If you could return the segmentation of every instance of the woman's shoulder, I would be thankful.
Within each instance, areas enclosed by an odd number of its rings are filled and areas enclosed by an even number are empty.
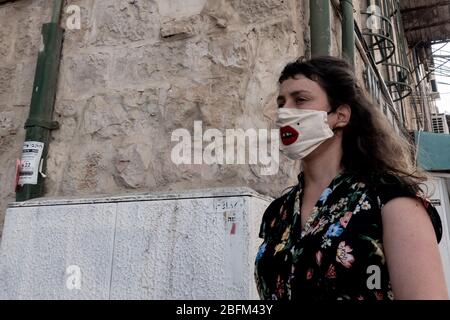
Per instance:
[[[376,194],[378,196],[381,203],[381,207],[391,200],[398,197],[415,197],[419,195],[420,188],[409,183],[401,177],[395,174],[387,172],[382,173],[374,174],[372,175],[369,183],[370,187]]]
[[[400,176],[389,172],[383,172],[385,173],[373,174],[369,180],[368,186],[373,197],[377,200],[380,210],[390,201],[396,198],[403,197],[413,198],[419,200],[423,205],[432,222],[438,241],[439,242],[442,236],[442,226],[440,216],[436,209],[431,203],[431,202],[425,195],[420,187],[416,184],[410,183]]]

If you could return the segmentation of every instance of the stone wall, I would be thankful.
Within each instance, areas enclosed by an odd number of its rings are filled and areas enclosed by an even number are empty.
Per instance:
[[[81,30],[66,29],[61,62],[54,117],[61,125],[59,130],[53,131],[50,146],[46,184],[46,196],[63,196],[162,190],[184,190],[203,187],[248,186],[266,195],[277,196],[285,188],[295,183],[299,166],[280,155],[280,171],[274,176],[260,175],[259,165],[175,165],[170,159],[171,150],[175,143],[171,141],[171,133],[178,128],[185,128],[193,133],[194,119],[203,121],[203,129],[215,128],[225,133],[225,129],[272,128],[276,108],[277,78],[283,66],[300,55],[309,54],[308,0],[153,0],[103,1],[76,0],[65,2],[65,6],[76,5],[81,8]],[[14,200],[13,186],[15,161],[19,156],[24,137],[23,125],[28,113],[41,26],[50,19],[50,1],[20,0],[0,5],[0,163],[0,214],[4,214],[7,204]],[[69,14],[65,13],[61,22],[64,26]]]

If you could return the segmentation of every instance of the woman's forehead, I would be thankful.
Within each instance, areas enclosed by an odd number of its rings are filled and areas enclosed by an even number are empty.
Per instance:
[[[301,91],[305,93],[309,93],[313,94],[323,91],[319,84],[303,75],[298,75],[294,78],[289,78],[281,83],[279,91],[282,96],[291,94],[293,92],[297,92]]]

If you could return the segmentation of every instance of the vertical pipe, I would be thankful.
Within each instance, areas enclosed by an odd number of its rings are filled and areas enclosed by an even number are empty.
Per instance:
[[[23,201],[42,196],[44,192],[44,179],[45,175],[41,173],[45,171],[50,135],[50,131],[58,127],[58,123],[52,120],[53,116],[54,104],[59,66],[60,56],[62,45],[63,31],[59,24],[62,5],[62,0],[54,0],[54,4],[51,21],[52,22],[43,24],[41,34],[41,45],[39,50],[35,74],[31,101],[29,115],[25,125],[26,133],[21,162],[22,167],[19,177],[19,183],[16,187],[16,201]]]
[[[52,14],[51,23],[55,23],[58,24],[60,20],[62,5],[63,0],[55,0],[53,1],[53,5]]]
[[[354,59],[355,51],[355,46],[354,23],[353,8],[353,4],[352,0],[341,0],[340,4],[342,15],[342,22],[341,26],[342,32],[342,57],[347,60],[354,69],[355,65]]]
[[[329,0],[310,0],[310,22],[311,44],[311,56],[326,55],[331,55],[331,37],[330,14],[330,4]]]

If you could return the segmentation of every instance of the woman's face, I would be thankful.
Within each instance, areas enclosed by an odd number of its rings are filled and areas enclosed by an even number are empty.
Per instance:
[[[317,82],[313,81],[302,75],[298,75],[294,78],[290,78],[282,82],[280,85],[279,95],[277,99],[277,104],[279,108],[293,108],[323,111],[331,111],[326,93]]]

